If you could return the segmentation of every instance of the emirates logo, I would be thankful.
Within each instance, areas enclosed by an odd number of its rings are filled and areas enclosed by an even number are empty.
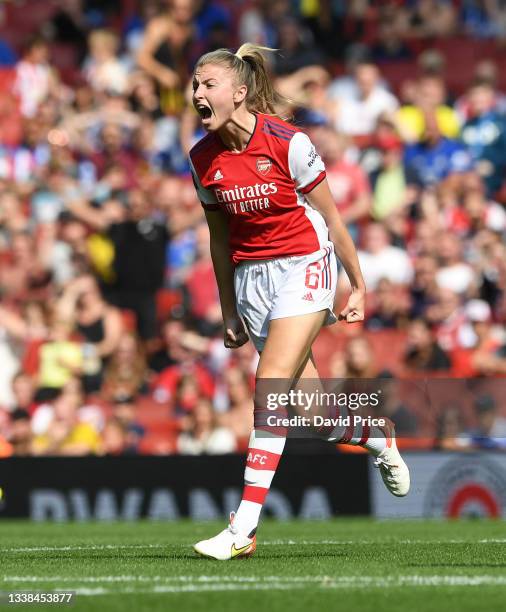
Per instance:
[[[263,175],[265,175],[271,170],[272,164],[271,160],[266,158],[259,158],[256,163],[257,170]]]

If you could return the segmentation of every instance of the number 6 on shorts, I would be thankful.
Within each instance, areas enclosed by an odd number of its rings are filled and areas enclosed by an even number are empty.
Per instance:
[[[306,267],[305,284],[306,287],[313,290],[318,289],[319,282],[321,270],[321,266],[320,262],[316,261],[316,262],[311,263]]]

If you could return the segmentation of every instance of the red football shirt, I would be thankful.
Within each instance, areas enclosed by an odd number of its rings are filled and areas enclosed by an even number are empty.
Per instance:
[[[242,152],[234,153],[226,148],[217,134],[209,133],[190,150],[190,164],[195,185],[202,204],[206,210],[222,211],[228,216],[231,256],[234,263],[246,260],[263,260],[281,257],[305,255],[319,250],[328,240],[328,229],[321,214],[309,205],[304,196],[320,183],[325,177],[325,167],[308,136],[290,124],[270,115],[256,114],[256,124],[248,145]]]

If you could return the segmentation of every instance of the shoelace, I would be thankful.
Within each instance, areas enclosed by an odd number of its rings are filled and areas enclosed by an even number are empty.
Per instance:
[[[379,468],[383,466],[388,469],[394,468],[398,468],[399,466],[398,465],[393,463],[389,463],[389,461],[379,457],[378,456],[374,462],[374,466]]]
[[[227,528],[229,532],[233,534],[233,535],[237,535],[238,531],[233,525],[234,517],[235,519],[235,514],[234,512],[230,512],[229,519],[229,524]]]

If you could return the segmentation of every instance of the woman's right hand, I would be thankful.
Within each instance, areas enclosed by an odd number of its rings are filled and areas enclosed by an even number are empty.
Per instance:
[[[173,70],[168,68],[164,68],[159,71],[157,75],[157,79],[162,86],[168,89],[176,88],[180,86],[180,79],[177,73]]]
[[[239,317],[232,317],[224,320],[224,345],[228,348],[237,348],[246,343],[249,339],[243,322]]]

